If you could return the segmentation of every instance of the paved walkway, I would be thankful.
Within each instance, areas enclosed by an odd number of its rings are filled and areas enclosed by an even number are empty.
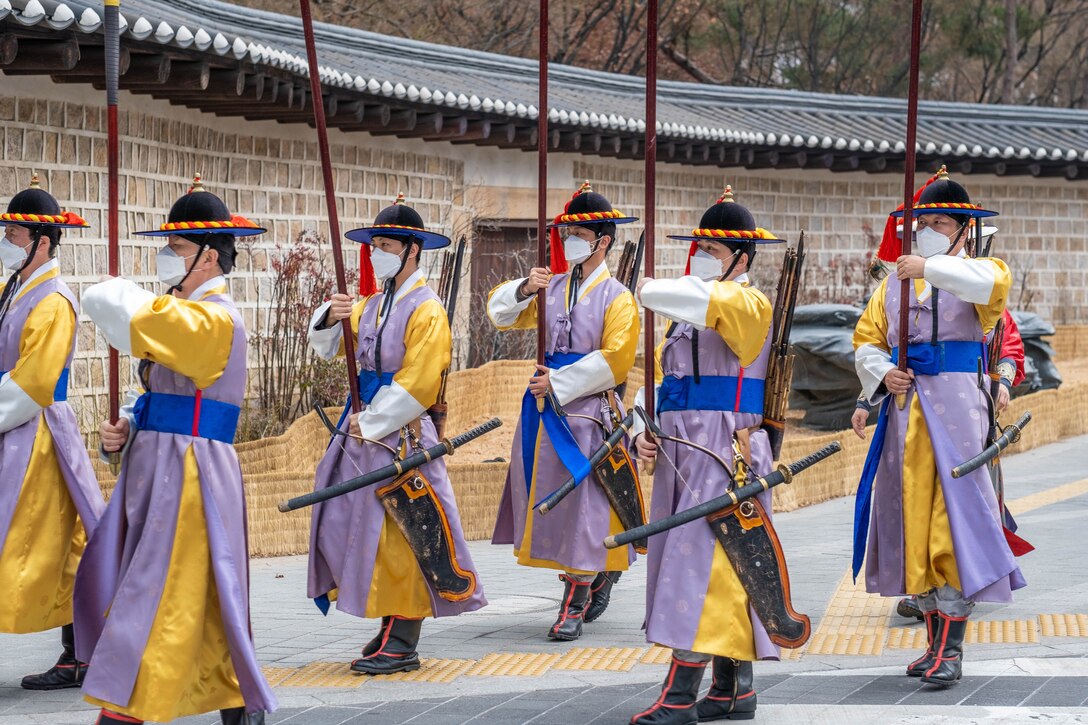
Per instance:
[[[1088,572],[1084,560],[1084,534],[1088,525],[1088,436],[1011,457],[1005,462],[1011,508],[1036,551],[1020,560],[1030,586],[1008,606],[979,605],[969,637],[964,681],[948,691],[932,690],[899,673],[924,637],[921,624],[894,616],[893,603],[858,591],[847,575],[853,500],[840,499],[775,518],[789,560],[795,607],[813,617],[814,633],[806,647],[777,661],[756,664],[760,721],[782,723],[1025,723],[1088,723]],[[562,587],[552,572],[515,567],[509,549],[475,541],[471,547],[491,605],[478,613],[425,623],[420,649],[425,666],[418,672],[376,680],[350,673],[345,666],[376,630],[376,624],[333,612],[326,619],[305,598],[305,558],[293,557],[253,561],[254,630],[259,655],[282,703],[268,723],[315,725],[414,723],[419,725],[623,723],[655,698],[669,653],[647,645],[641,631],[645,567],[638,565],[615,587],[612,608],[577,643],[553,643],[543,636],[554,617]],[[95,717],[76,691],[31,694],[17,687],[21,675],[49,667],[58,652],[56,633],[0,637],[0,725],[86,725]],[[179,721],[187,725],[215,724],[219,718],[204,715]]]

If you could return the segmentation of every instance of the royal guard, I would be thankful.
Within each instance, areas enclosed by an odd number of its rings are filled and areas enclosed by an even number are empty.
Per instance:
[[[1005,411],[1011,399],[1011,391],[1025,379],[1025,350],[1018,327],[1008,308],[1003,311],[1002,323],[995,327],[994,333],[1001,332],[999,348],[995,350],[993,346],[998,343],[992,338],[989,342],[991,360],[997,360],[997,364],[988,370],[989,377],[998,383],[994,400],[995,415]],[[865,429],[873,408],[863,392],[858,398],[851,420],[851,427],[859,438],[866,439]],[[899,599],[895,609],[899,616],[926,621],[915,595]],[[895,270],[895,261],[884,261],[877,256],[871,270],[878,281]],[[983,225],[982,230],[983,245],[988,245],[991,238],[998,230],[997,226]],[[974,256],[975,239],[971,237],[966,246],[968,256]],[[1015,532],[1015,525],[1007,511],[1006,516],[1011,529]]]
[[[251,637],[246,509],[241,472],[233,442],[246,387],[247,346],[242,317],[228,293],[227,278],[235,263],[235,238],[265,232],[247,219],[231,215],[222,199],[204,189],[198,176],[192,188],[172,206],[167,223],[141,235],[167,238],[157,257],[157,273],[168,292],[161,296],[117,277],[87,288],[82,300],[87,313],[114,348],[139,360],[142,395],[131,394],[117,423],[104,422],[100,429],[103,452],[123,452],[118,482],[78,572],[75,592],[77,653],[91,665],[83,687],[87,701],[103,708],[98,723],[166,722],[189,715],[218,710],[225,725],[257,725],[277,703],[260,669]]]
[[[967,255],[972,236],[979,240],[981,220],[996,214],[972,203],[964,187],[941,174],[920,193],[913,213],[917,219],[916,254],[897,258],[896,279],[886,278],[871,297],[854,333],[856,368],[867,403],[881,406],[877,424],[856,497],[853,570],[857,577],[864,558],[866,591],[892,597],[915,594],[927,621],[927,652],[908,666],[907,674],[942,688],[955,684],[962,676],[962,651],[967,621],[976,601],[1007,602],[1025,582],[1004,534],[998,500],[988,472],[983,468],[953,481],[951,469],[985,448],[989,434],[988,390],[981,390],[978,371],[987,359],[986,338],[1002,318],[1012,281],[1007,265],[1000,259]],[[910,280],[908,328],[900,331],[901,280]],[[896,367],[902,339],[907,345],[907,370]]]
[[[357,617],[381,619],[380,630],[351,665],[351,670],[375,676],[420,668],[417,650],[423,618],[452,616],[484,607],[486,600],[467,546],[444,459],[437,459],[378,488],[363,488],[313,507],[307,592],[326,613],[333,598],[339,610]],[[342,320],[350,319],[359,373],[361,412],[350,415],[348,407],[316,473],[316,491],[391,464],[393,460],[440,442],[428,410],[434,405],[451,359],[451,333],[445,309],[420,270],[421,252],[448,246],[449,238],[425,229],[422,217],[399,196],[394,204],[380,211],[372,225],[347,232],[347,238],[370,246],[370,261],[383,290],[358,301],[339,293],[315,312],[309,331],[310,346],[326,360],[344,354]]]
[[[631,546],[606,551],[602,543],[605,537],[624,530],[602,487],[593,482],[582,483],[548,516],[537,515],[534,506],[557,489],[577,470],[588,476],[587,457],[597,450],[624,413],[614,389],[625,381],[634,362],[639,333],[638,312],[631,292],[610,274],[605,258],[615,238],[617,225],[638,221],[614,209],[604,196],[591,190],[587,181],[549,228],[558,230],[566,238],[551,246],[551,268],[532,268],[527,277],[502,283],[490,293],[487,309],[492,322],[498,330],[531,329],[538,325],[537,291],[545,290],[545,365],[538,365],[525,395],[492,544],[512,544],[520,565],[559,570],[564,592],[558,618],[547,633],[550,639],[569,641],[580,637],[584,623],[602,615],[614,583],[636,558]]]
[[[676,280],[644,279],[639,286],[639,303],[671,322],[665,339],[657,348],[657,421],[663,434],[694,441],[713,452],[731,452],[728,463],[672,440],[658,440],[646,432],[641,420],[636,420],[634,441],[640,458],[656,461],[650,519],[663,518],[719,496],[751,475],[762,476],[772,471],[773,455],[766,431],[762,430],[766,378],[771,350],[773,305],[748,277],[759,247],[783,241],[757,224],[751,212],[736,201],[729,188],[703,215],[693,234],[669,238],[692,242],[688,274]],[[696,521],[649,539],[646,627],[648,641],[673,649],[673,659],[661,694],[651,707],[632,718],[631,723],[662,725],[722,719],[754,718],[757,702],[753,681],[753,660],[778,659],[779,651],[752,608],[746,587],[711,526]],[[706,665],[712,662],[713,681],[706,697],[696,702]],[[769,490],[757,497],[766,521],[770,521],[771,497]]]
[[[13,196],[0,220],[6,231],[0,243],[0,261],[11,275],[0,295],[0,483],[0,585],[6,593],[0,601],[0,633],[32,633],[60,627],[63,653],[48,672],[23,678],[21,687],[32,690],[50,690],[80,686],[87,668],[76,659],[72,621],[72,595],[76,570],[90,534],[94,531],[105,505],[74,412],[66,401],[70,367],[75,349],[78,305],[71,290],[61,278],[57,256],[63,229],[88,227],[87,223],[73,212],[63,212],[56,199],[40,187],[36,174],[29,188]]]

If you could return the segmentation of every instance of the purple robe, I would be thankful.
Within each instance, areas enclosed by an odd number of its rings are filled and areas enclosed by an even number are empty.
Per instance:
[[[52,437],[56,459],[68,491],[88,536],[94,532],[105,506],[101,491],[87,454],[86,446],[73,411],[67,401],[55,401],[41,412]],[[5,542],[21,493],[39,427],[39,415],[29,421],[0,435],[0,547]],[[67,300],[78,318],[79,307],[70,289],[58,276],[40,282],[21,297],[12,302],[0,330],[0,368],[8,372],[16,368],[20,355],[20,341],[27,318],[33,309],[50,294],[59,294]],[[75,352],[76,340],[74,335],[65,367],[70,367]]]
[[[676,649],[692,650],[705,606],[714,606],[706,601],[715,549],[720,545],[709,523],[700,519],[649,539],[647,562],[647,604],[645,624],[648,641]],[[703,452],[668,441],[660,441],[659,458],[655,469],[650,520],[657,520],[724,494],[730,482],[721,467]],[[717,452],[731,467],[734,431],[761,425],[762,415],[710,410],[680,410],[661,413],[658,421],[664,433],[692,441]],[[737,377],[741,370],[738,358],[715,330],[699,331],[699,371],[701,375]],[[692,325],[679,323],[661,349],[661,373],[666,376],[685,377],[693,375]],[[773,460],[766,432],[758,429],[750,434],[752,472],[759,477],[771,472]],[[779,652],[753,610],[748,606],[757,659],[778,659]],[[770,330],[764,330],[765,341],[757,359],[744,369],[742,382],[765,379],[770,349]],[[771,513],[771,491],[764,492],[757,497],[770,517]]]
[[[375,492],[381,485],[364,488],[313,506],[309,557],[308,596],[316,598],[338,588],[336,608],[358,617],[366,617],[368,595],[379,554],[378,547],[386,512]],[[346,441],[337,435],[317,467],[315,491],[390,464],[393,459],[389,451],[377,445]],[[381,351],[383,373],[395,372],[402,367],[406,353],[405,336],[412,315],[422,303],[439,299],[428,286],[424,285],[405,294],[394,306],[383,326]],[[445,458],[440,458],[420,467],[445,510],[458,563],[466,571],[476,572],[464,535],[453,490],[447,474]],[[375,371],[376,320],[385,293],[379,293],[367,302],[359,323],[356,356],[360,370]],[[487,602],[477,573],[475,592],[463,601],[452,602],[442,598],[425,577],[434,617],[452,616],[482,608]],[[429,448],[439,442],[432,420],[426,413],[421,416],[422,445]],[[400,432],[396,430],[381,441],[389,446],[397,448]],[[348,430],[346,418],[341,424],[341,430]],[[380,616],[402,614],[387,611]]]
[[[248,711],[273,711],[278,704],[258,664],[250,630],[249,580],[246,507],[240,466],[232,444],[200,437],[145,430],[135,431],[115,489],[95,536],[90,540],[77,575],[75,592],[77,657],[90,664],[82,691],[92,697],[127,708],[167,578],[184,477],[183,466],[187,451],[192,447],[197,462],[210,554],[231,660]],[[243,321],[233,301],[225,295],[210,295],[201,302],[225,307],[234,321],[230,357],[220,378],[202,392],[202,398],[242,406],[246,388],[247,344]],[[151,364],[146,381],[150,391],[191,397],[197,392],[193,381],[158,364]]]
[[[902,411],[894,403],[890,404],[885,443],[875,478],[866,561],[866,590],[886,596],[906,595],[902,479],[903,455],[911,406],[916,390],[929,433],[948,516],[955,558],[964,596],[975,601],[1010,602],[1012,591],[1026,584],[1005,539],[1000,522],[997,500],[986,466],[961,479],[952,479],[951,469],[984,449],[988,425],[988,408],[977,381],[977,373],[943,373],[933,376],[918,374]],[[933,292],[939,296],[937,341],[983,341],[983,334],[975,307],[947,292]],[[929,343],[933,337],[933,295],[922,303],[911,293],[909,343]],[[889,348],[898,346],[899,334],[900,284],[886,284],[887,343]]]
[[[524,472],[521,437],[523,422],[519,420],[514,436],[510,463],[492,540],[492,544],[513,544],[517,550],[523,544],[527,516],[533,516],[529,556],[534,560],[555,562],[567,569],[589,572],[605,571],[607,553],[602,541],[610,534],[611,507],[601,487],[590,479],[585,480],[547,516],[540,515],[531,508],[559,488],[571,476],[559,459],[541,425],[540,443],[536,452],[536,501],[529,501]],[[566,302],[567,273],[552,277],[547,289],[545,309],[546,353],[588,354],[601,348],[607,309],[618,297],[629,291],[617,280],[608,275],[586,293],[568,313]],[[580,451],[588,458],[604,441],[607,435],[600,426],[583,418],[566,418]],[[616,398],[609,390],[605,395],[595,394],[570,401],[563,406],[567,413],[594,417],[610,425],[607,400]],[[635,560],[634,548],[627,547],[629,564]],[[624,415],[621,401],[615,400],[620,417]]]

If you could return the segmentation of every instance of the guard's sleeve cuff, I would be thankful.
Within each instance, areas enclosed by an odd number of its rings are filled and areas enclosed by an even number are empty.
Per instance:
[[[381,387],[365,410],[359,413],[358,420],[361,433],[364,438],[371,440],[379,440],[398,430],[423,414],[426,409],[408,391],[394,380],[390,385]]]
[[[573,363],[550,372],[551,387],[560,405],[565,405],[576,399],[604,391],[616,386],[615,377],[602,352],[597,350]]]
[[[102,332],[111,346],[128,355],[132,355],[131,323],[138,311],[156,299],[156,295],[140,287],[133,282],[118,277],[94,285],[86,289],[82,296],[81,303],[83,309]]]
[[[339,352],[343,333],[343,325],[338,323],[325,328],[320,327],[324,320],[328,311],[331,306],[331,302],[326,302],[315,311],[311,319],[308,332],[310,346],[322,359],[331,360],[335,358]]]
[[[526,277],[501,284],[493,291],[488,300],[487,307],[488,314],[494,325],[499,329],[510,328],[516,323],[521,313],[529,307],[536,295],[531,295],[523,300],[518,300],[517,291],[525,283]]]

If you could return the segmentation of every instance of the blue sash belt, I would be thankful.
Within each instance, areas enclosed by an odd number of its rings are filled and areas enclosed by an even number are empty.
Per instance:
[[[907,367],[920,375],[936,375],[942,373],[977,373],[979,358],[986,360],[987,356],[984,344],[976,341],[947,341],[935,343],[913,343],[908,345],[907,354]],[[891,359],[893,363],[898,360],[899,347],[894,347],[891,351]]]
[[[543,422],[545,433],[560,461],[570,474],[578,481],[584,480],[591,471],[589,461],[581,451],[567,422],[556,411],[551,397],[544,397],[545,405],[542,413],[537,406],[538,400],[527,390],[522,401],[521,423],[522,427],[521,442],[526,491],[531,491],[536,455],[536,440],[541,422]],[[583,358],[585,354],[575,353],[549,353],[545,358],[546,365],[553,369],[571,364]]]
[[[65,402],[67,398],[69,376],[70,372],[69,368],[64,368],[62,371],[55,388],[53,398],[54,402]],[[0,371],[0,377],[11,372],[9,371]]]
[[[383,372],[380,378],[374,370],[358,370],[358,383],[360,398],[366,405],[370,404],[381,388],[392,384],[395,372]],[[338,429],[343,425],[351,409],[350,393],[337,424]],[[330,437],[330,446],[332,439]]]
[[[153,392],[146,392],[138,398],[133,409],[137,429],[198,437],[229,443],[233,443],[240,413],[240,406],[201,397]]]
[[[980,357],[985,363],[986,355],[984,344],[974,341],[947,341],[935,343],[908,344],[907,363],[909,368],[919,375],[936,375],[942,373],[977,373]],[[852,568],[854,579],[858,576],[864,559],[870,523],[872,489],[883,450],[892,396],[888,396],[881,405],[876,429],[864,465],[855,498],[854,537]],[[898,348],[893,348],[890,355],[893,361],[898,360]]]
[[[757,378],[745,379],[734,376],[717,376],[703,375],[698,382],[691,376],[679,377],[670,375],[665,377],[658,389],[658,413],[686,410],[708,410],[746,413],[762,415],[764,407],[765,381]]]

